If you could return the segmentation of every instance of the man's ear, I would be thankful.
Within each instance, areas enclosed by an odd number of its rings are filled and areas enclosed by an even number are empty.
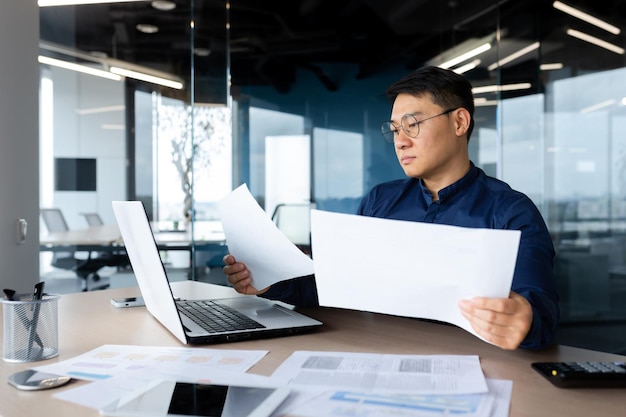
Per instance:
[[[467,134],[471,121],[471,116],[468,110],[461,107],[454,112],[455,131],[458,136],[468,135]]]

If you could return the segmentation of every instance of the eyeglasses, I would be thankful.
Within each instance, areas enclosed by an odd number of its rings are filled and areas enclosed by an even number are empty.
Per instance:
[[[402,116],[400,126],[406,135],[412,138],[416,138],[420,132],[420,124],[428,120],[444,115],[448,114],[458,109],[459,108],[452,108],[433,116],[421,120],[417,120],[414,113],[412,114],[406,114]],[[398,133],[399,129],[392,121],[385,121],[380,128],[384,139],[390,143],[394,143],[396,137]]]

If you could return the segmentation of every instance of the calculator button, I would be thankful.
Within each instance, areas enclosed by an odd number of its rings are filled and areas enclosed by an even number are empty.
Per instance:
[[[583,361],[579,362],[538,362],[531,364],[534,369],[556,386],[563,388],[569,388],[578,387],[582,388],[619,387],[626,387],[626,365],[622,362],[602,362]]]

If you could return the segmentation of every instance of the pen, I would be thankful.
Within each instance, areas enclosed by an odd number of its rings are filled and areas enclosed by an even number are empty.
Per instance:
[[[15,291],[11,289],[3,289],[3,291],[7,300],[11,301],[15,301],[14,300]]]
[[[22,322],[25,328],[30,331],[31,325],[31,321],[29,320],[21,309],[18,309],[18,314],[19,318]],[[5,298],[9,301],[18,301],[14,297],[16,291],[11,289],[3,289],[4,295],[5,293]],[[35,332],[35,342],[43,349],[43,343],[39,335]]]
[[[41,300],[43,295],[43,290],[45,283],[44,281],[37,283],[34,288],[33,298],[34,302],[36,300]]]
[[[38,301],[34,307],[33,316],[30,325],[28,348],[28,358],[31,358],[32,345],[35,340],[40,338],[37,334],[37,325],[40,307],[40,303]],[[43,296],[43,290],[45,282],[41,281],[35,285],[32,300],[37,301],[41,300]],[[43,345],[39,339],[38,345],[39,343],[42,349],[41,355],[43,353]]]

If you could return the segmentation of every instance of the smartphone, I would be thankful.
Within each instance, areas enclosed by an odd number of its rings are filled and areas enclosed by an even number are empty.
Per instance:
[[[69,382],[71,378],[67,376],[63,376],[40,372],[32,369],[15,373],[9,376],[8,383],[21,390],[37,390],[48,389],[63,385]]]
[[[130,307],[144,306],[145,305],[143,297],[139,297],[117,298],[112,298],[111,303],[112,305],[119,308]]]
[[[276,387],[259,387],[204,384],[169,381],[154,381],[134,391],[133,391],[101,409],[100,414],[106,416],[179,416],[226,417],[269,417],[288,396],[291,390],[286,386]]]

